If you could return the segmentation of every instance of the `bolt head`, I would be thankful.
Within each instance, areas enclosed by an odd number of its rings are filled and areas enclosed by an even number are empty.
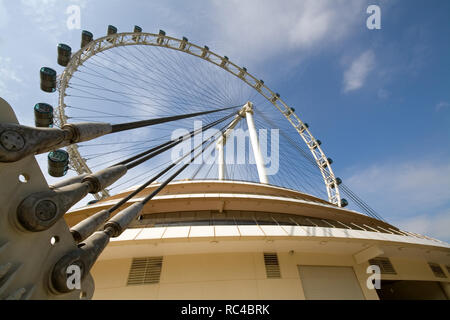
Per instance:
[[[6,150],[11,151],[18,151],[22,149],[25,145],[25,141],[21,134],[17,133],[17,132],[12,130],[8,130],[3,132],[0,136],[0,142],[1,144]]]
[[[41,200],[37,205],[35,210],[35,214],[38,219],[42,221],[48,221],[52,219],[56,216],[57,212],[57,208],[54,202],[50,200]]]

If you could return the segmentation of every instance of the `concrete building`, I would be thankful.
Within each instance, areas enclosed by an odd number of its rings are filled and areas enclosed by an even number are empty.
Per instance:
[[[112,240],[91,270],[96,286],[93,299],[396,299],[450,299],[450,245],[435,239],[401,230],[384,222],[353,211],[344,209],[318,198],[292,190],[258,183],[213,180],[209,181],[175,181],[166,187],[144,208],[142,216],[120,236]],[[131,192],[132,188],[99,202],[73,211],[66,215],[66,222],[71,226],[98,211],[112,205]],[[381,273],[381,289],[371,289],[373,273],[368,269],[370,265],[378,266]],[[137,201],[156,188],[159,184],[153,184],[127,203],[124,207]]]

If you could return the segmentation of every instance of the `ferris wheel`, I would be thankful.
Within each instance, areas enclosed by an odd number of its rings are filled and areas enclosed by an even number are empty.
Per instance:
[[[72,54],[72,48],[65,44],[58,44],[58,64],[65,68],[59,75],[51,68],[41,68],[41,89],[47,92],[59,91],[58,105],[54,110],[54,117],[49,116],[51,106],[41,103],[35,106],[36,121],[42,126],[52,125],[52,117],[56,126],[63,126],[75,121],[91,121],[118,123],[126,119],[138,121],[152,117],[170,116],[243,106],[249,101],[255,106],[256,127],[260,129],[279,128],[283,139],[280,145],[283,177],[270,176],[271,184],[298,189],[317,189],[320,180],[322,196],[331,203],[344,208],[348,203],[340,194],[341,179],[335,176],[331,166],[332,160],[325,155],[320,141],[313,136],[308,124],[302,121],[293,108],[286,103],[276,91],[272,90],[260,79],[249,73],[245,67],[240,67],[226,56],[222,56],[210,50],[208,46],[198,46],[184,37],[180,39],[168,36],[161,29],[158,34],[142,32],[141,27],[135,26],[133,32],[118,33],[116,27],[109,25],[106,36],[95,39],[92,33],[86,30],[82,32],[81,49]],[[149,128],[138,129],[135,133],[129,133],[96,139],[94,143],[73,144],[67,147],[67,152],[60,150],[50,153],[48,158],[54,171],[60,163],[60,177],[70,168],[80,175],[89,173],[113,162],[147,149],[155,143],[170,139],[170,133],[177,128],[192,126],[192,119],[186,120],[182,119],[175,124],[166,124],[155,129]],[[230,179],[252,180],[256,175],[236,165],[228,165],[227,174]],[[200,164],[188,177],[208,177],[212,169]],[[136,175],[133,182],[164,165],[167,161],[154,163]],[[205,122],[217,121],[224,113],[205,113],[195,119]],[[99,199],[109,195],[108,190],[104,189],[94,196]]]

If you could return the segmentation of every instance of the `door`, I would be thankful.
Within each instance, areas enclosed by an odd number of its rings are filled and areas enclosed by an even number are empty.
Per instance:
[[[358,281],[352,267],[332,266],[298,266],[299,273],[303,288],[305,297],[308,300],[363,300],[365,299]]]

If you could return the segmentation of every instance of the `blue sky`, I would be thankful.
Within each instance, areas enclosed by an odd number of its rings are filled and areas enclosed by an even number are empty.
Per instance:
[[[295,108],[301,119],[309,123],[313,134],[323,142],[323,150],[334,160],[333,169],[338,176],[388,221],[406,229],[450,241],[450,21],[448,17],[450,2],[445,0],[425,1],[396,0],[382,1],[268,1],[264,0],[226,1],[91,1],[33,0],[9,1],[0,0],[0,95],[13,106],[20,122],[33,125],[32,107],[39,99],[55,103],[56,99],[40,91],[38,85],[38,71],[41,66],[54,66],[59,73],[62,69],[56,65],[56,44],[63,42],[79,48],[80,30],[69,30],[66,26],[68,5],[81,6],[81,28],[92,31],[95,37],[105,34],[107,25],[112,23],[121,31],[131,31],[135,23],[150,33],[161,29],[177,37],[186,36],[196,44],[206,44],[214,51],[230,57],[232,61],[247,68],[281,94],[285,102]],[[381,30],[367,30],[366,25],[368,4],[378,4],[381,9]]]

